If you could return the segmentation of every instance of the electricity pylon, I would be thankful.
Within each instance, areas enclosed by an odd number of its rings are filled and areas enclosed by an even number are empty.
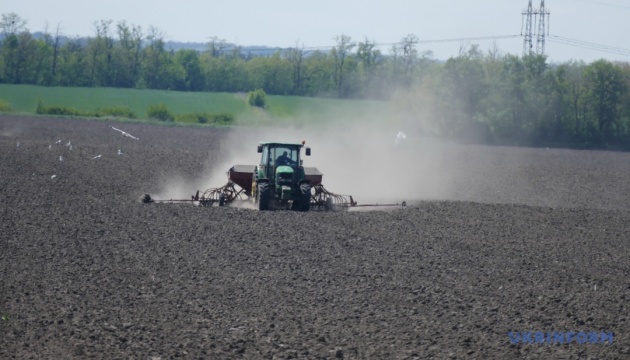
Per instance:
[[[532,0],[529,0],[527,9],[522,12],[523,17],[524,29],[521,34],[524,36],[523,49],[523,56],[534,54],[544,55],[545,49],[545,39],[548,34],[549,30],[548,26],[550,13],[545,6],[545,1],[541,0],[540,7],[537,9],[533,9]],[[536,38],[536,47],[534,50],[534,35]],[[537,32],[535,30],[537,24]]]

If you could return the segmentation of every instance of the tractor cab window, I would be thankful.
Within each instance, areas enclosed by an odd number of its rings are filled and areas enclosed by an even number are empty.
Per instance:
[[[297,157],[298,155],[296,149],[279,146],[274,149],[275,153],[273,157],[275,160],[275,166],[290,166],[294,167],[298,164]]]
[[[262,157],[261,163],[264,165],[267,165],[269,160],[269,149],[267,148],[263,148]]]

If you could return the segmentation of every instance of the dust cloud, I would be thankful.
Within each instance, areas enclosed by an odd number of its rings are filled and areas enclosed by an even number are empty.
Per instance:
[[[381,114],[367,115],[357,108],[357,117],[349,116],[347,109],[341,115],[327,113],[324,120],[312,114],[297,117],[282,127],[236,127],[225,136],[221,145],[222,163],[208,163],[206,172],[203,176],[208,182],[206,188],[224,185],[227,180],[226,172],[232,165],[256,165],[261,157],[256,151],[257,144],[262,141],[295,142],[306,141],[306,145],[312,149],[312,157],[302,156],[305,166],[318,168],[323,174],[323,184],[331,192],[352,196],[359,204],[376,203],[389,203],[414,200],[450,198],[450,190],[452,186],[448,157],[454,155],[448,145],[427,134],[425,120],[429,116],[417,108],[406,109],[398,108],[385,118]],[[396,144],[397,136],[401,131],[406,135]],[[402,103],[382,103],[391,107]]]
[[[187,179],[180,175],[171,175],[162,180],[162,182],[159,187],[161,190],[151,195],[155,200],[186,200],[191,199],[195,191],[196,185],[204,183],[201,178]]]
[[[21,136],[24,132],[23,126],[21,126],[19,122],[13,122],[10,127],[5,124],[0,125],[0,137],[4,137],[15,138],[18,136]]]

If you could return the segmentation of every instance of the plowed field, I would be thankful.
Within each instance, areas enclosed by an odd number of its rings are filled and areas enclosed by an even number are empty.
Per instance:
[[[409,137],[403,146],[392,148],[393,136],[381,143],[367,135],[359,145],[336,133],[312,142],[313,156],[304,163],[322,169],[329,190],[352,194],[360,203],[407,200],[409,207],[339,212],[261,212],[244,207],[199,207],[188,204],[142,204],[141,196],[189,198],[199,188],[223,185],[229,161],[257,163],[256,144],[264,139],[258,130],[169,127],[79,120],[1,116],[0,129],[0,359],[38,359],[305,358],[408,359],[419,358],[619,358],[630,358],[630,153],[496,147],[445,144]],[[507,332],[538,332],[614,332],[613,343],[513,344]],[[124,136],[110,126],[124,130],[140,140]]]

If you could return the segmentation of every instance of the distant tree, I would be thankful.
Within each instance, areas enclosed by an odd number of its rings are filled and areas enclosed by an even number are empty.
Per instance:
[[[58,24],[54,34],[51,38],[50,45],[52,48],[52,57],[50,67],[50,79],[46,82],[48,85],[57,84],[58,80],[57,79],[58,68],[59,64],[61,47],[61,26],[62,25]]]
[[[16,35],[24,31],[28,31],[27,26],[27,21],[23,19],[17,14],[12,12],[13,13],[2,14],[0,21],[0,29],[2,33],[6,38],[12,35]]]
[[[620,115],[623,122],[625,141],[626,144],[630,144],[630,63],[627,62],[623,63],[619,63],[617,64],[624,75],[625,87],[624,85],[625,90],[623,96],[621,100],[621,106]]]
[[[361,97],[370,97],[374,94],[379,92],[374,90],[372,87],[380,88],[382,84],[377,84],[377,75],[378,59],[382,56],[380,51],[376,47],[376,41],[371,41],[366,38],[363,42],[359,42],[356,55],[359,68],[358,80],[359,84],[358,88],[360,89],[357,95]]]
[[[291,65],[286,59],[282,57],[280,52],[276,51],[271,57],[261,57],[257,59],[253,59],[246,64],[248,68],[252,65],[257,66],[252,72],[258,80],[258,86],[254,86],[257,87],[264,88],[267,93],[272,94],[278,94],[285,95],[290,93],[293,86],[292,77]]]
[[[296,43],[296,46],[290,49],[286,54],[292,68],[292,94],[297,95],[303,95],[305,92],[303,81],[304,83],[304,60],[305,52],[303,47]]]
[[[487,93],[481,100],[480,108],[479,112],[476,116],[476,120],[486,127],[486,131],[484,141],[491,143],[499,140],[512,139],[516,128],[514,121],[515,109],[514,100],[511,93],[511,83],[510,79],[511,67],[507,66],[507,62],[514,61],[519,65],[521,60],[515,57],[513,59],[499,56],[496,51],[491,51],[486,57],[482,59],[482,65],[484,77],[484,83],[487,84]]]
[[[441,131],[445,136],[458,138],[465,134],[473,127],[477,126],[477,116],[482,110],[482,103],[488,91],[481,54],[476,46],[472,46],[468,51],[461,54],[457,57],[448,59],[444,67],[442,77],[442,87],[443,111],[445,115]]]
[[[586,89],[584,80],[583,71],[585,64],[572,61],[561,65],[561,68],[565,75],[567,83],[568,93],[567,116],[573,121],[572,136],[575,139],[580,138],[584,130],[584,126],[580,125],[585,121],[584,100]]]
[[[2,54],[2,61],[0,63],[3,67],[2,72],[2,78],[3,82],[10,83],[15,83],[15,78],[14,73],[15,71],[17,55],[16,54],[18,46],[18,38],[16,34],[12,34],[5,37],[3,41]]]
[[[418,51],[416,48],[418,41],[417,35],[409,34],[401,40],[400,45],[402,50],[403,76],[403,84],[408,87],[412,85],[414,73],[418,60]]]
[[[162,31],[155,27],[150,27],[147,37],[148,44],[144,50],[144,66],[143,68],[144,82],[147,88],[154,89],[168,89],[169,79],[167,78],[168,72],[168,66],[169,60],[168,55],[165,49],[165,36]]]
[[[545,114],[549,109],[551,97],[552,96],[553,76],[547,76],[548,65],[546,60],[546,56],[537,54],[522,57],[525,73],[525,100],[524,107],[522,111],[524,117],[521,122],[523,131],[525,137],[536,137],[535,132],[541,128],[542,124],[549,121],[549,118],[544,118]]]
[[[136,86],[139,80],[140,74],[140,70],[142,59],[142,44],[144,37],[141,26],[130,25],[123,21],[117,24],[118,41],[115,47],[114,54],[115,63],[114,76],[114,80],[115,86],[128,88]]]
[[[181,66],[184,71],[184,90],[189,91],[202,91],[205,84],[205,78],[203,72],[202,74],[198,53],[194,50],[186,50],[182,49],[175,54],[176,62]]]
[[[219,57],[225,54],[224,53],[224,52],[229,46],[225,39],[221,39],[215,36],[211,37],[210,36],[208,43],[207,42],[208,54],[212,57]]]
[[[366,38],[363,42],[358,42],[357,55],[358,61],[363,65],[364,69],[368,72],[376,65],[377,60],[381,55],[380,51],[376,47],[376,41],[371,41]]]
[[[572,136],[572,125],[568,110],[570,108],[569,85],[569,78],[565,67],[560,66],[555,69],[550,69],[545,72],[542,82],[542,89],[538,91],[542,101],[541,118],[537,127],[538,135],[537,133],[534,143],[547,142],[569,142]]]
[[[53,51],[52,43],[53,44],[52,37],[45,26],[43,33],[43,36],[39,39],[35,40],[35,57],[32,61],[32,76],[29,82],[30,83],[41,85],[49,85],[53,82],[51,71],[51,67]]]
[[[82,44],[82,40],[76,37],[68,39],[61,49],[59,68],[59,84],[63,86],[87,86],[91,85],[89,73],[89,62],[86,48]]]
[[[320,51],[313,51],[305,60],[305,69],[304,73],[305,85],[305,90],[306,94],[311,96],[334,97],[338,95],[338,89],[334,80],[334,70],[335,66],[334,61],[327,53]]]
[[[588,91],[587,94],[587,102],[591,116],[595,119],[598,132],[603,139],[609,139],[618,136],[621,128],[620,117],[620,106],[625,91],[627,91],[624,75],[621,69],[608,61],[603,60],[599,60],[587,66],[584,73]]]
[[[28,83],[34,83],[36,79],[35,66],[37,59],[37,43],[28,31],[24,31],[16,35],[12,34],[5,38],[4,45],[2,51],[2,56],[4,60],[4,82],[17,84]]]
[[[387,79],[390,84],[390,87],[394,88],[401,82],[403,77],[402,72],[402,60],[401,62],[402,54],[402,49],[399,43],[395,43],[390,46],[389,52],[390,54],[388,62],[388,72]]]
[[[113,75],[112,73],[114,40],[110,34],[110,27],[113,20],[101,20],[93,23],[95,33],[95,37],[88,40],[89,57],[90,65],[90,81],[92,86],[113,86]]]
[[[334,78],[335,84],[337,88],[337,92],[339,97],[346,97],[342,90],[344,85],[345,68],[343,67],[346,65],[347,59],[351,54],[352,49],[357,45],[352,41],[350,36],[341,34],[343,35],[336,36],[335,39],[337,45],[332,49],[331,54],[334,60],[335,67],[334,70]]]
[[[14,70],[14,83],[18,84],[25,83],[35,83],[37,77],[35,71],[35,65],[37,58],[38,45],[29,32],[25,31],[17,35],[18,43],[15,55]]]
[[[23,52],[28,49],[29,44],[22,42],[32,40],[26,26],[27,22],[15,13],[9,13],[7,14],[2,14],[0,21],[0,29],[4,37],[2,49],[2,56],[4,67],[2,73],[3,81],[10,83],[21,83],[21,78],[25,61],[27,61]]]

